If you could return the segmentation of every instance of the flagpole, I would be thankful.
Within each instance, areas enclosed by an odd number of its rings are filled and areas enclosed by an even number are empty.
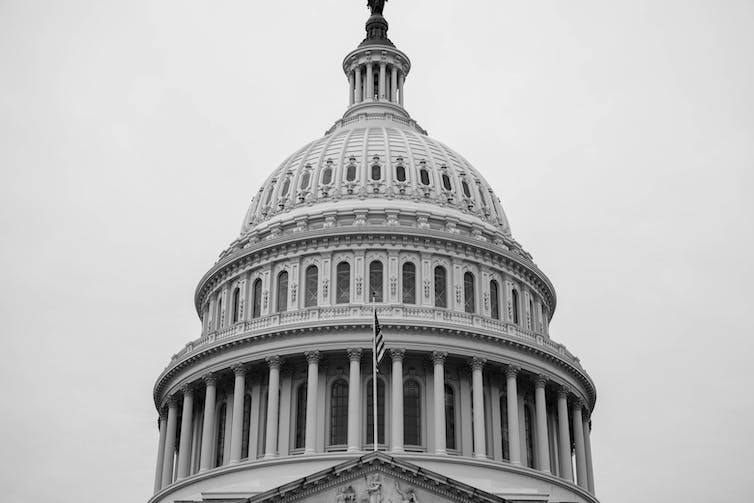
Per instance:
[[[374,312],[373,333],[373,390],[373,445],[375,453],[378,449],[378,425],[377,420],[378,416],[377,411],[377,406],[378,402],[377,397],[377,345],[376,320],[376,303],[373,308]],[[372,298],[374,305],[375,301],[374,295]]]

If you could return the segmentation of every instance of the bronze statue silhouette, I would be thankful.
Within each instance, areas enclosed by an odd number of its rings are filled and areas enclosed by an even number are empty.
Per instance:
[[[377,14],[382,15],[385,3],[388,0],[368,0],[367,5],[371,10],[371,15]]]

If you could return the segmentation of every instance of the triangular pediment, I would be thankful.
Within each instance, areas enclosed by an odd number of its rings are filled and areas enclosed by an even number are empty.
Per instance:
[[[505,499],[380,452],[374,452],[353,460],[349,460],[334,467],[308,476],[244,500],[243,503],[424,503],[446,502],[461,503],[506,503]]]

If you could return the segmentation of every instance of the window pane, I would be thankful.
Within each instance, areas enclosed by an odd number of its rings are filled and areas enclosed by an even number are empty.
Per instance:
[[[403,303],[410,304],[416,304],[416,269],[413,263],[408,262],[404,264],[402,274],[402,297]]]
[[[256,279],[253,285],[253,305],[252,318],[256,318],[260,317],[261,313],[262,284],[261,279]]]
[[[446,429],[445,433],[446,437],[446,449],[456,449],[455,436],[455,410],[454,393],[452,387],[446,384],[444,387],[445,389],[445,421]]]
[[[307,384],[305,383],[299,385],[296,395],[296,407],[295,440],[295,448],[305,448],[305,432],[306,410],[307,388]]]
[[[475,313],[475,296],[474,277],[472,273],[466,272],[464,275],[464,290],[465,312],[470,313]]]
[[[332,178],[332,168],[327,167],[324,171],[322,177],[322,184],[327,185],[331,184]]]
[[[500,414],[502,433],[502,455],[504,459],[508,460],[510,459],[509,450],[509,432],[508,425],[507,402],[507,395],[504,393],[500,395],[499,403],[500,405]]]
[[[306,268],[305,279],[305,307],[317,306],[318,294],[318,268],[313,265]]]
[[[373,165],[371,168],[371,176],[372,180],[376,181],[381,179],[381,169],[379,165]]]
[[[250,424],[251,402],[251,396],[245,393],[244,398],[243,423],[242,430],[242,450],[241,457],[246,459],[249,455],[249,436],[250,430],[249,428]]]
[[[435,303],[435,307],[440,307],[444,308],[447,307],[446,274],[445,267],[439,266],[435,268],[434,277]]]
[[[218,422],[216,443],[215,466],[217,467],[222,465],[224,460],[225,432],[226,416],[227,408],[225,402],[221,406],[217,419]]]
[[[429,185],[429,174],[427,170],[426,169],[422,169],[421,171],[420,169],[420,180],[423,185]]]
[[[288,284],[288,272],[281,272],[278,277],[277,296],[277,312],[282,312],[287,310]]]
[[[342,262],[337,265],[336,292],[336,303],[350,303],[350,265],[346,262]]]
[[[512,291],[512,296],[513,322],[517,324],[519,323],[519,300],[518,291],[514,288]]]
[[[406,171],[404,166],[397,166],[396,171],[396,176],[397,180],[402,182],[406,180]]]
[[[347,168],[347,172],[346,177],[347,181],[354,181],[356,177],[356,169],[355,165],[348,165]]]
[[[446,190],[451,190],[452,188],[450,179],[448,175],[447,174],[443,174],[442,176],[442,180],[443,186]]]
[[[374,302],[383,302],[383,264],[379,261],[374,261],[370,263],[369,272],[369,293]]]
[[[499,294],[498,285],[497,281],[493,280],[490,283],[490,294],[491,310],[491,314],[492,318],[496,319],[500,319],[499,304]]]
[[[290,178],[286,178],[283,185],[281,192],[281,197],[283,197],[287,195],[289,190],[290,184]]]
[[[239,321],[240,296],[240,288],[235,288],[233,293],[233,297],[232,302],[233,302],[232,323],[235,323]]]
[[[377,396],[378,434],[379,444],[385,444],[385,390],[384,383],[381,379],[377,379]],[[367,384],[367,444],[374,444],[374,439],[373,404],[373,386],[371,378]]]
[[[300,189],[307,189],[309,185],[310,179],[310,172],[306,171],[302,176],[300,185]]]
[[[421,420],[420,397],[420,389],[418,383],[412,379],[404,383],[404,442],[408,445],[421,445]]]
[[[468,185],[466,181],[464,181],[463,180],[462,185],[463,192],[465,196],[470,198],[471,196],[470,190]]]
[[[530,406],[525,406],[524,409],[525,443],[527,459],[527,466],[534,469],[534,448],[533,429],[532,431],[533,424],[531,410]]]
[[[347,441],[348,411],[348,384],[345,380],[339,379],[332,386],[331,400],[330,435],[330,445],[345,445]]]

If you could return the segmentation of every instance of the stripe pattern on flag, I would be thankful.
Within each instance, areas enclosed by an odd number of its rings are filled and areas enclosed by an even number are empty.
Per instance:
[[[376,362],[379,363],[383,357],[386,349],[385,346],[384,338],[381,331],[381,327],[378,320],[377,314],[375,309],[374,318],[374,346],[375,350]]]

